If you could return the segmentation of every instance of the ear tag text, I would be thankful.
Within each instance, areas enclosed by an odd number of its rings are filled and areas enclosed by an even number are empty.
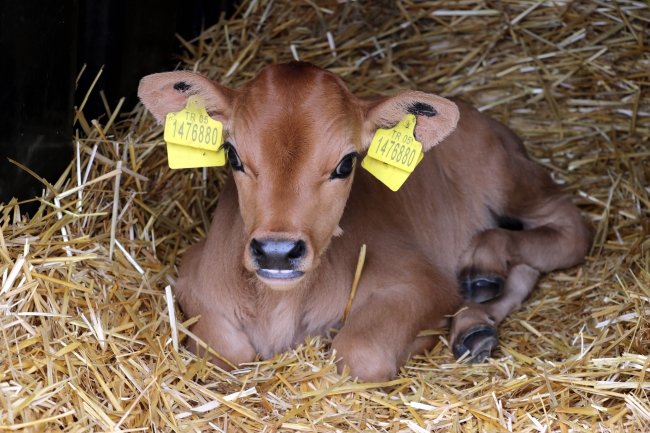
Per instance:
[[[366,156],[360,164],[374,176],[386,185],[393,191],[397,191],[423,158],[422,144],[415,139],[414,132],[416,121],[415,115],[408,113],[395,127],[388,129],[378,129],[374,136]]]
[[[164,139],[167,143],[168,158],[169,166],[173,169],[202,167],[223,166],[226,162],[225,152],[222,146],[223,140],[223,124],[211,118],[207,113],[203,100],[195,95],[189,97],[185,108],[178,112],[167,113],[164,132]]]

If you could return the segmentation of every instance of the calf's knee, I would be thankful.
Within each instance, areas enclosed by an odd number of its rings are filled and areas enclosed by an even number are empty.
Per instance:
[[[399,366],[394,355],[385,351],[381,347],[370,342],[360,341],[350,344],[350,341],[344,344],[334,341],[331,349],[336,351],[336,355],[339,360],[336,368],[341,375],[346,365],[349,368],[350,376],[354,378],[358,378],[366,382],[386,382],[392,380],[397,374]]]
[[[192,327],[191,331],[214,351],[224,358],[231,364],[237,366],[243,363],[252,362],[255,360],[257,353],[251,344],[247,336],[241,331],[230,334],[224,332],[220,333],[216,332],[206,320],[199,320],[199,322]],[[206,350],[197,342],[189,338],[186,342],[186,346],[189,351],[201,358],[205,356]],[[209,358],[214,364],[227,371],[232,370],[232,366],[212,354]]]

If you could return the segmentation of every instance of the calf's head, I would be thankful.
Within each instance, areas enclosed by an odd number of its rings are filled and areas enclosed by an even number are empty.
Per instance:
[[[394,96],[362,100],[351,94],[340,79],[332,73],[303,62],[267,66],[242,88],[233,90],[192,72],[174,72],[149,75],[140,82],[139,97],[160,122],[164,122],[167,113],[183,109],[190,95],[197,95],[204,100],[208,114],[224,124],[225,141],[224,146],[238,190],[239,204],[248,239],[243,256],[243,265],[272,289],[286,290],[296,286],[304,276],[318,266],[319,258],[329,244],[332,237],[342,233],[338,224],[344,210],[358,162],[369,146],[377,129],[394,127],[408,112],[417,115],[416,137],[423,145],[425,151],[440,142],[455,128],[459,114],[455,104],[438,96],[409,91]]]

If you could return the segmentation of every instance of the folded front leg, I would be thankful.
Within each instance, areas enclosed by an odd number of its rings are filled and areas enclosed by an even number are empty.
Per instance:
[[[201,264],[206,246],[206,241],[202,240],[188,249],[184,256],[180,272],[180,276],[175,289],[177,301],[182,305],[185,316],[189,318],[201,316],[198,322],[191,327],[190,331],[204,342],[212,349],[235,366],[245,362],[255,361],[256,352],[248,336],[242,329],[241,324],[237,322],[234,313],[228,318],[224,312],[234,311],[234,304],[225,302],[233,299],[223,287],[221,280],[212,277]],[[195,341],[188,336],[185,345],[190,351],[201,357],[205,354],[205,350]],[[217,357],[211,356],[211,361],[225,370],[233,369],[230,365]],[[207,270],[213,270],[208,266]]]
[[[360,305],[354,308],[347,322],[333,340],[332,346],[341,360],[338,365],[339,373],[346,364],[350,369],[351,376],[370,382],[384,382],[393,379],[410,356],[422,353],[433,346],[435,339],[428,337],[417,337],[420,330],[440,328],[448,323],[448,316],[454,312],[460,300],[460,294],[454,280],[439,276],[431,278],[420,278],[419,283],[397,285],[387,288],[373,288],[371,293],[362,299],[355,299],[355,303],[360,300]]]
[[[205,315],[191,328],[191,332],[198,337],[212,349],[232,364],[236,366],[243,363],[255,361],[256,355],[256,351],[252,345],[247,334],[224,317],[217,314]],[[204,357],[205,351],[199,344],[188,337],[186,344],[188,350],[200,357]],[[210,361],[227,371],[233,370],[231,366],[215,356],[211,356]]]

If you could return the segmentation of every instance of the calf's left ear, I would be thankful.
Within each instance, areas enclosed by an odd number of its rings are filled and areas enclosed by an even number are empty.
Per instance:
[[[368,148],[377,129],[382,128],[386,129],[394,127],[405,116],[409,113],[416,115],[415,139],[422,143],[425,152],[443,140],[455,129],[459,119],[459,111],[457,105],[443,97],[416,91],[407,91],[393,96],[372,100],[362,100],[360,103],[364,113],[362,142],[364,149]]]

